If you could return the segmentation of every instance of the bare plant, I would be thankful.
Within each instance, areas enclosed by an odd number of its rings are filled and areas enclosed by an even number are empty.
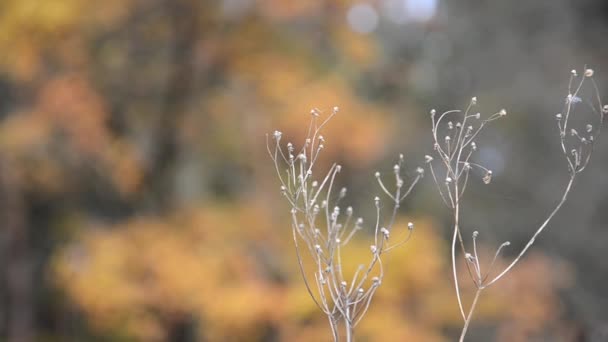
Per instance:
[[[466,247],[460,224],[461,208],[461,200],[465,192],[472,170],[479,169],[483,174],[482,181],[487,184],[491,182],[492,171],[481,165],[470,161],[478,147],[476,140],[486,125],[507,115],[505,108],[484,119],[480,114],[473,111],[477,103],[477,98],[473,97],[465,111],[451,110],[443,113],[437,117],[435,109],[431,111],[432,133],[434,144],[434,155],[438,156],[437,161],[439,168],[433,167],[435,158],[427,154],[426,161],[443,202],[451,209],[454,223],[451,250],[452,269],[456,294],[460,310],[464,323],[460,337],[460,341],[464,340],[479,298],[483,290],[492,285],[502,278],[520,261],[565,202],[577,176],[588,166],[595,142],[600,132],[604,117],[608,110],[608,105],[602,106],[597,86],[593,78],[593,69],[586,69],[580,77],[575,70],[571,72],[567,96],[565,102],[563,112],[556,115],[561,149],[565,159],[569,177],[561,198],[516,257],[502,270],[495,272],[495,263],[502,249],[510,245],[508,241],[501,244],[497,249],[493,259],[486,270],[482,270],[477,251],[477,231],[472,232],[472,247]],[[467,271],[476,289],[474,299],[466,312],[463,302],[458,281],[457,258],[458,245],[465,262]],[[582,105],[588,105],[597,116],[595,127],[589,122],[579,129],[571,128],[575,109]],[[590,84],[593,92],[592,100],[582,100],[581,93],[585,84]],[[450,117],[456,117],[450,121]]]
[[[390,199],[392,207],[388,220],[382,227],[381,202],[379,197],[374,198],[376,216],[371,228],[370,258],[367,264],[360,264],[350,279],[343,271],[342,251],[353,238],[357,232],[364,229],[364,222],[362,218],[355,218],[353,208],[349,206],[344,210],[339,205],[348,191],[343,187],[335,196],[334,191],[336,175],[341,171],[341,166],[334,163],[322,179],[315,179],[315,165],[324,146],[325,140],[320,131],[339,110],[335,106],[332,112],[325,120],[320,122],[320,111],[316,109],[311,110],[311,120],[305,142],[297,153],[292,143],[281,144],[282,133],[276,130],[271,138],[267,136],[267,147],[281,184],[280,190],[291,206],[292,230],[294,244],[301,273],[308,292],[318,307],[327,315],[334,341],[339,341],[341,325],[347,342],[354,341],[354,329],[367,312],[373,297],[383,280],[384,272],[382,261],[383,254],[407,242],[410,238],[414,227],[413,223],[408,223],[408,231],[393,243],[389,243],[400,203],[407,197],[424,173],[424,169],[417,167],[415,176],[407,186],[401,175],[403,164],[403,155],[394,167],[395,187],[394,192],[389,191],[382,181],[380,173],[376,172],[375,176],[381,189]],[[308,252],[315,266],[308,272],[304,260],[303,250]]]

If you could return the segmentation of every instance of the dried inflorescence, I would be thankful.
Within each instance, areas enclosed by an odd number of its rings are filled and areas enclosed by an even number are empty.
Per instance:
[[[370,259],[368,263],[359,265],[353,276],[348,280],[343,271],[342,250],[353,238],[356,233],[364,229],[364,222],[362,218],[356,218],[352,207],[343,208],[340,204],[348,191],[343,187],[335,196],[334,191],[336,176],[341,170],[341,165],[333,164],[321,180],[316,178],[315,165],[326,141],[320,133],[329,120],[339,111],[335,106],[332,112],[324,121],[319,122],[320,111],[316,109],[311,110],[311,120],[305,142],[297,152],[292,142],[282,145],[282,133],[276,130],[271,138],[267,137],[268,150],[281,183],[280,190],[291,206],[292,232],[300,269],[309,293],[316,304],[328,317],[335,341],[339,338],[339,323],[343,321],[347,342],[352,340],[355,327],[364,316],[376,291],[382,283],[384,272],[381,258],[383,254],[408,241],[411,236],[414,226],[410,221],[405,237],[393,242],[391,234],[400,203],[407,197],[424,174],[424,169],[417,167],[416,175],[407,185],[401,175],[403,166],[403,155],[392,169],[396,188],[392,193],[385,185],[379,172],[374,173],[381,189],[390,199],[392,210],[385,226],[381,226],[381,201],[379,197],[374,198],[376,215],[375,222],[371,224],[371,231]],[[303,251],[307,251],[314,261],[313,280],[305,268]]]
[[[445,112],[438,117],[435,110],[431,110],[432,132],[435,153],[438,157],[435,163],[440,165],[442,178],[438,176],[438,170],[433,165],[436,158],[428,155],[425,158],[443,202],[452,210],[454,223],[451,254],[455,290],[464,324],[460,340],[463,341],[465,335],[481,291],[499,280],[514,267],[533,244],[538,235],[544,230],[550,221],[563,205],[571,189],[576,176],[584,170],[589,163],[595,142],[608,109],[608,105],[602,105],[598,89],[592,77],[594,73],[592,69],[586,69],[580,78],[575,70],[572,70],[563,112],[556,115],[561,147],[567,163],[569,179],[561,199],[542,224],[537,228],[528,242],[513,261],[496,275],[492,276],[496,260],[502,249],[510,245],[507,241],[499,246],[487,270],[482,271],[477,251],[477,238],[479,234],[476,230],[472,236],[472,251],[466,247],[459,224],[460,216],[460,201],[467,187],[472,169],[481,169],[483,183],[488,184],[492,181],[492,171],[470,160],[478,147],[475,140],[488,123],[507,116],[507,111],[502,109],[483,120],[481,113],[472,113],[477,103],[477,98],[473,97],[465,111],[453,110]],[[467,314],[461,298],[456,265],[456,254],[459,245],[469,274],[477,290],[475,297]],[[586,123],[583,127],[571,128],[576,106],[588,105],[597,116],[595,126],[591,123]],[[587,83],[591,84],[593,95],[591,101],[582,101],[582,91]],[[451,118],[456,121],[443,122]],[[439,133],[447,132],[442,138]]]

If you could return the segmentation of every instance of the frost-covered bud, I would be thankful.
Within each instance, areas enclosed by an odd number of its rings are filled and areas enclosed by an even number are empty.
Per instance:
[[[499,113],[500,116],[506,116],[507,114],[506,108],[505,110],[504,108],[500,110]]]
[[[319,111],[315,108],[313,109],[311,109],[310,112],[311,115],[316,117],[319,116]]]
[[[314,188],[318,186],[318,182],[317,181],[313,181],[311,184],[312,187]]]
[[[575,129],[571,129],[571,136],[579,135],[578,134],[578,133]]]
[[[340,172],[342,167],[341,165],[336,165],[336,172]]]
[[[435,109],[431,109],[430,114],[432,115],[430,116],[435,116],[436,112],[436,110]]]
[[[477,146],[475,142],[471,142],[471,148],[474,152],[477,148]]]
[[[452,122],[453,121],[449,121],[447,124],[449,130],[450,128],[450,130],[454,128],[454,126]]]
[[[364,294],[364,290],[362,288],[358,288],[357,292],[358,292],[359,295],[363,295]]]
[[[345,281],[343,281],[339,284],[344,288],[347,286],[347,282]]]
[[[380,201],[380,199],[377,195],[374,199],[374,201],[377,207],[378,205],[379,207]]]
[[[281,186],[280,189],[282,194],[285,195],[287,192],[287,188],[285,186]]]
[[[602,109],[603,113],[608,113],[608,105],[604,105]]]
[[[471,168],[471,166],[469,162],[464,162],[463,167],[465,171],[469,171]]]
[[[288,142],[287,146],[288,152],[293,152],[294,148],[293,149],[293,144],[290,142]]]
[[[446,184],[450,184],[452,182],[452,178],[450,177],[446,177],[445,182]]]
[[[376,276],[371,279],[374,286],[379,286],[381,282],[380,278]]]
[[[577,71],[575,69],[571,70],[571,72],[572,76],[576,77],[577,75]]]
[[[279,141],[281,139],[282,133],[282,132],[275,130],[273,134],[273,136],[275,139],[275,140]]]
[[[337,238],[335,240],[336,244],[340,244],[341,243],[341,239]],[[342,226],[340,225],[339,225],[340,227]]]
[[[466,259],[471,262],[475,259],[474,258],[470,253],[465,253],[465,259]]]
[[[334,106],[333,108],[333,112],[336,113],[339,111],[339,107],[338,106]]]
[[[319,141],[321,142],[325,142],[324,136],[322,135],[321,134],[318,138]]]
[[[298,160],[299,158],[302,162],[306,162],[307,158],[305,154],[299,154],[298,156]]]
[[[324,149],[324,144],[320,144],[318,147],[319,151],[320,150]]]
[[[342,187],[344,188],[341,188],[339,196],[340,198],[344,198],[345,197],[347,192],[347,188],[346,187]]]
[[[322,253],[322,249],[320,245],[319,244],[315,244],[314,246],[315,250],[318,254],[321,254]]]
[[[397,164],[395,164],[393,168],[395,173],[398,174],[400,169],[400,166]]]
[[[374,176],[377,178],[381,177],[380,176],[380,172],[375,172]]]
[[[377,246],[375,245],[371,245],[370,248],[370,252],[371,250],[372,254],[376,254],[377,250]]]
[[[429,155],[425,155],[425,161],[426,163],[430,163],[433,159],[433,157]]]
[[[318,205],[314,205],[313,210],[313,214],[316,215],[319,213],[320,209]]]
[[[445,136],[445,141],[448,142],[452,139],[451,138],[450,136]]]
[[[483,182],[486,184],[489,184],[491,182],[492,176],[492,171],[490,170],[488,170],[483,178]]]
[[[479,112],[475,114],[474,117],[476,119],[480,119],[481,115]]]
[[[456,128],[459,129],[462,127],[461,123],[459,122],[456,123]]]
[[[561,113],[557,113],[559,114],[555,114],[557,115],[555,116],[558,121],[562,119],[562,114]]]
[[[421,176],[425,175],[424,174],[424,169],[421,167],[417,167],[416,169],[416,173]]]
[[[592,132],[593,128],[594,127],[590,124],[587,124],[586,126],[586,130],[588,133]]]
[[[508,241],[505,242],[501,245],[505,246],[509,246],[511,243]]]
[[[477,103],[477,97],[472,97],[471,102],[472,105],[476,105]]]
[[[479,234],[479,232],[478,231],[474,231],[472,236],[474,237],[472,238],[477,238]]]
[[[592,69],[586,69],[585,72],[585,76],[588,77],[592,77],[594,73],[594,70]]]
[[[346,213],[349,217],[350,216],[353,214],[353,209],[350,205],[348,208],[347,206]]]

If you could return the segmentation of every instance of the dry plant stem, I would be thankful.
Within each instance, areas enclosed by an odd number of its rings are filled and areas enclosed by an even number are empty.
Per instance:
[[[459,342],[463,342],[465,337],[475,309],[479,298],[481,293],[484,289],[478,288],[476,292],[472,303],[468,314],[465,320],[465,321],[459,340]]]
[[[315,163],[324,147],[325,140],[320,131],[337,112],[335,107],[332,114],[319,124],[320,111],[315,109],[311,111],[312,118],[304,144],[296,154],[294,144],[281,145],[282,134],[276,130],[272,136],[272,143],[267,135],[267,148],[281,184],[281,191],[291,206],[292,233],[299,269],[308,293],[319,308],[327,316],[334,341],[339,341],[341,334],[349,342],[354,340],[354,330],[369,308],[372,298],[382,282],[384,271],[381,256],[390,250],[408,241],[412,232],[413,224],[409,224],[406,236],[393,243],[388,243],[400,204],[410,193],[423,175],[423,169],[418,167],[416,176],[407,187],[401,176],[403,155],[394,167],[395,190],[391,192],[384,184],[377,171],[376,179],[381,189],[391,200],[393,206],[386,226],[382,226],[381,201],[379,197],[375,197],[376,218],[371,230],[373,237],[370,247],[371,257],[367,264],[360,264],[352,277],[347,280],[343,271],[342,249],[347,245],[358,231],[363,229],[363,219],[354,217],[353,207],[342,208],[339,203],[346,195],[346,188],[341,188],[336,196],[335,191],[336,177],[341,170],[341,165],[333,164],[320,181],[315,180]],[[314,263],[314,268],[308,271],[304,261],[305,253],[309,255]]]
[[[561,208],[567,199],[577,175],[585,169],[589,163],[596,138],[599,136],[605,115],[608,111],[608,105],[602,105],[597,86],[592,78],[593,70],[587,69],[577,85],[573,88],[573,82],[577,76],[576,71],[572,70],[564,112],[556,115],[560,136],[560,145],[568,166],[569,178],[560,200],[532,236],[520,252],[508,266],[487,282],[502,248],[508,246],[508,241],[499,246],[491,263],[486,271],[482,272],[477,250],[476,239],[479,234],[476,230],[473,234],[473,254],[466,252],[459,223],[460,217],[460,199],[463,195],[468,181],[469,171],[473,166],[487,172],[482,181],[487,184],[491,181],[492,172],[481,165],[468,161],[476,148],[474,140],[486,124],[506,115],[506,111],[502,110],[481,121],[475,130],[471,124],[464,130],[469,118],[480,119],[480,114],[469,115],[469,111],[477,102],[475,96],[462,116],[462,121],[457,122],[455,126],[451,121],[447,123],[447,133],[444,145],[438,140],[439,124],[448,115],[461,113],[457,111],[447,111],[435,121],[435,110],[431,111],[433,127],[434,149],[439,156],[444,168],[446,178],[445,187],[441,185],[431,163],[434,158],[425,156],[443,202],[453,211],[454,229],[451,250],[453,274],[456,293],[460,311],[465,323],[459,341],[464,340],[482,291],[506,275],[524,256]],[[568,130],[569,119],[573,114],[575,105],[583,101],[579,95],[587,78],[591,81],[595,101],[599,107],[589,102],[589,106],[599,117],[599,126],[595,129],[589,122],[583,130],[588,134],[581,134],[575,129]],[[477,290],[466,316],[459,288],[456,260],[457,237],[465,260],[468,272]],[[569,132],[571,138],[567,138]],[[457,133],[453,134],[455,128]]]

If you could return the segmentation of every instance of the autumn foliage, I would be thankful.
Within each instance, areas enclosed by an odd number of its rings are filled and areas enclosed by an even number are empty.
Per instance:
[[[358,193],[372,198],[374,191],[370,168],[389,158],[397,138],[403,144],[422,119],[402,128],[393,105],[368,94],[366,77],[383,58],[381,47],[372,35],[357,35],[343,22],[348,1],[246,1],[242,9],[236,1],[163,0],[155,1],[3,0],[0,5],[0,213],[2,217],[0,332],[9,341],[322,341],[330,337],[327,325],[302,285],[292,245],[287,206],[283,204],[265,148],[264,134],[279,126],[295,142],[304,137],[310,109],[327,110],[339,104],[341,112],[323,134],[330,140],[320,165],[337,160],[350,170],[344,181],[360,182],[361,174],[371,174]],[[444,226],[438,217],[412,212],[418,223],[412,242],[386,257],[387,277],[357,335],[360,341],[449,341],[462,325],[452,291]],[[535,336],[553,336],[566,328],[556,291],[569,283],[567,268],[540,254],[531,256],[505,281],[491,290],[479,307],[476,322],[498,341],[526,341]],[[356,258],[370,247],[357,239],[346,256]],[[408,101],[398,111],[410,113],[426,110]]]

